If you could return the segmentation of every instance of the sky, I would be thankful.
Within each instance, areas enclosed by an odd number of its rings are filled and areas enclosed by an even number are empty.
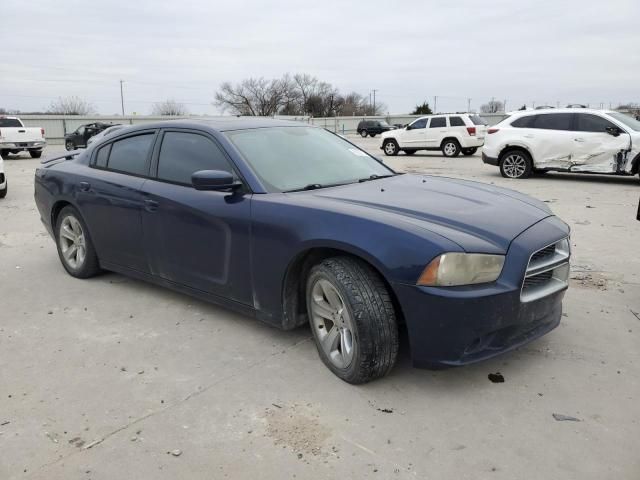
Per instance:
[[[220,109],[212,104],[217,87],[224,81],[236,82],[249,77],[277,78],[286,73],[308,73],[334,85],[342,92],[356,91],[368,96],[372,89],[391,114],[407,113],[426,100],[440,112],[474,110],[493,98],[507,102],[507,110],[527,106],[582,103],[597,107],[640,101],[640,0],[578,1],[570,0],[538,1],[458,0],[335,1],[331,0],[212,1],[208,0],[112,0],[101,2],[66,0],[2,0],[0,10],[0,107],[25,111],[46,110],[54,99],[74,94],[92,103],[100,114],[112,115],[120,112],[120,82],[122,78],[126,114],[149,114],[154,103],[170,98],[182,102],[192,114],[221,114]]]

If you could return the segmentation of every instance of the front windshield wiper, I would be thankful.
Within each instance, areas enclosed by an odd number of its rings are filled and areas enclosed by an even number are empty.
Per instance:
[[[375,180],[391,177],[395,176],[397,174],[393,174],[381,175],[373,174],[368,177],[359,179],[358,182],[360,183]]]
[[[283,193],[288,193],[295,192],[312,190],[331,187],[336,186],[344,185],[343,183],[331,184],[327,184],[325,185],[316,183],[314,184],[309,184],[303,187],[284,191]]]

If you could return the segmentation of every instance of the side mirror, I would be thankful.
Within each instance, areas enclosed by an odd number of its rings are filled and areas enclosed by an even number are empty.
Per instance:
[[[622,132],[621,131],[618,127],[606,127],[605,130],[607,133],[615,137],[619,136]]]
[[[406,130],[410,130],[412,129],[411,125],[406,125],[405,128]]]
[[[197,190],[210,191],[215,191],[234,190],[238,188],[242,185],[240,182],[236,182],[233,175],[229,172],[217,170],[201,170],[193,173],[191,178],[193,187]]]

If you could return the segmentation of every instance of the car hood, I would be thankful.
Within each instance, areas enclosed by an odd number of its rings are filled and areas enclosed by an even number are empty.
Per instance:
[[[513,239],[525,230],[545,218],[554,215],[546,204],[523,194],[511,190],[480,183],[450,178],[404,174],[394,177],[310,192],[306,192],[317,198],[339,203],[361,206],[370,218],[378,213],[392,214],[395,220],[407,222],[442,236],[456,243],[468,252],[505,253]],[[389,221],[386,215],[383,221]]]

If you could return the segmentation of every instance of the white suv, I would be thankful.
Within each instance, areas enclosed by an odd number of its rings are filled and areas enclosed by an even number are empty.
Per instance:
[[[404,128],[390,131],[383,133],[381,138],[382,142],[380,147],[386,155],[393,156],[402,150],[409,156],[420,150],[441,150],[445,157],[455,157],[462,153],[466,155],[473,155],[479,147],[482,147],[487,129],[487,123],[480,117],[473,114],[437,114],[418,118]]]
[[[525,178],[536,172],[557,171],[632,175],[639,173],[640,161],[640,122],[620,112],[586,109],[554,109],[516,112],[498,124],[488,129],[486,141],[482,151],[482,158],[484,163],[500,167],[501,174],[508,178]]]

